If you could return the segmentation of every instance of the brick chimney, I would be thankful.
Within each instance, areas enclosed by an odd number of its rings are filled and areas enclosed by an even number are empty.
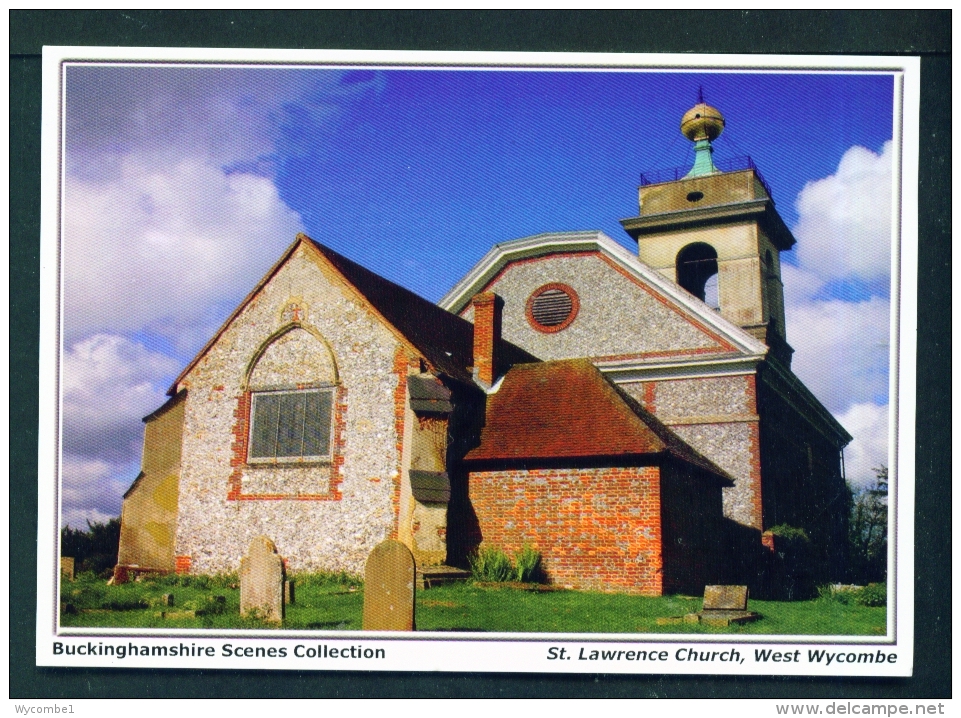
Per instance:
[[[474,296],[472,300],[474,311],[474,342],[473,355],[474,367],[473,372],[475,379],[488,388],[492,386],[498,377],[499,363],[496,353],[501,337],[503,299],[492,292],[484,292]]]

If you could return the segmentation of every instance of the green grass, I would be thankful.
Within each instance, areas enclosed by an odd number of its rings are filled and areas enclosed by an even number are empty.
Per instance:
[[[539,591],[511,585],[466,583],[438,587],[417,593],[417,630],[447,632],[674,633],[853,635],[884,635],[886,609],[824,600],[789,602],[750,601],[749,608],[761,614],[764,619],[750,624],[720,628],[694,624],[657,625],[657,618],[683,615],[701,609],[701,600],[674,596],[649,598],[628,595],[566,591]],[[62,601],[71,603],[79,612],[71,614],[61,611],[61,626],[237,629],[272,627],[256,620],[240,618],[236,577],[226,576],[203,581],[167,577],[111,587],[91,576],[63,585]],[[302,630],[361,630],[363,593],[361,581],[348,575],[297,576],[296,604],[288,606],[284,628]],[[222,613],[167,619],[158,616],[161,611],[174,612],[209,607],[212,594],[226,597]],[[173,593],[176,606],[169,608],[158,605],[163,593]]]

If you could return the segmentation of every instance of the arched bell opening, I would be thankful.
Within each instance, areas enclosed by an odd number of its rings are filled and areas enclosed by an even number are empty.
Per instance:
[[[718,282],[718,271],[717,252],[711,245],[698,242],[685,246],[677,255],[676,266],[677,283],[686,290],[715,309],[719,309]]]

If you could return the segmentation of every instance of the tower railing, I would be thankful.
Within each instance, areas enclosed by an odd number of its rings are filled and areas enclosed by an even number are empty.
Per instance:
[[[738,156],[724,160],[713,159],[714,166],[721,172],[730,172],[752,169],[767,193],[773,199],[773,195],[770,187],[750,156]],[[690,170],[689,166],[678,167],[648,171],[640,174],[640,182],[641,186],[677,181],[685,178]]]

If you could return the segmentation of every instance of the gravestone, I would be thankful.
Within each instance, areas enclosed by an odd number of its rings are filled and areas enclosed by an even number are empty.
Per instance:
[[[697,622],[702,622],[708,625],[723,626],[752,622],[762,618],[759,614],[747,610],[748,594],[748,586],[724,585],[706,585],[704,593],[704,598],[701,612],[692,615]]]
[[[60,557],[60,563],[61,577],[66,580],[74,581],[75,561],[74,557]]]
[[[413,556],[407,546],[397,540],[387,540],[374,547],[366,561],[363,615],[363,630],[378,631],[415,631],[414,610],[415,588],[415,564]]]
[[[276,547],[270,539],[264,536],[257,536],[252,540],[246,556],[242,557],[240,569],[240,616],[259,618],[267,622],[282,623],[284,616],[284,568],[282,558],[278,555]]]
[[[166,593],[161,595],[161,605],[165,606],[170,607],[174,606],[174,595],[171,593]]]
[[[707,585],[704,590],[703,610],[724,610],[747,611],[748,591],[748,586],[718,585]]]
[[[656,619],[657,624],[662,625],[678,623],[702,623],[715,626],[728,626],[732,624],[741,624],[759,620],[762,615],[747,610],[748,594],[748,586],[722,585],[705,585],[702,609],[699,613],[690,613],[683,616],[665,617]]]

